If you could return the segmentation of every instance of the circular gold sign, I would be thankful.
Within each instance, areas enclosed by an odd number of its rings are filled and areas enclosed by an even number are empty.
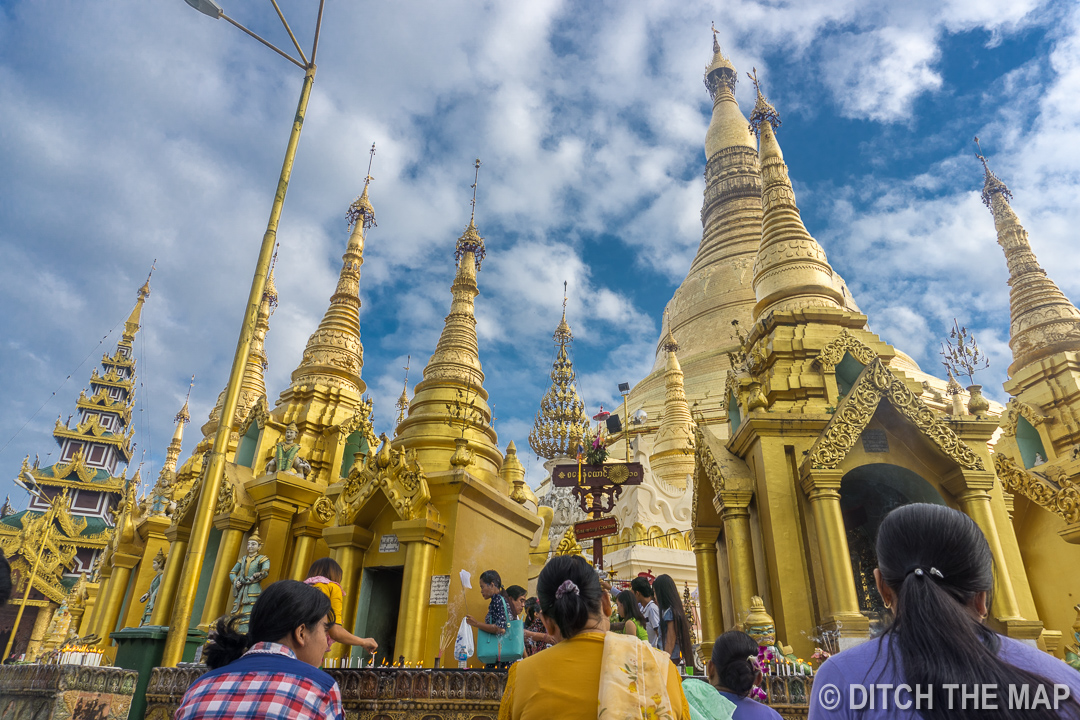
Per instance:
[[[629,477],[629,470],[625,465],[619,464],[617,465],[612,465],[607,468],[607,475],[609,480],[616,485],[620,485],[626,481]]]

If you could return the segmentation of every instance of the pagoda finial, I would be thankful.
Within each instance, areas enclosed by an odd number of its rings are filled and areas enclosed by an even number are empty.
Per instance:
[[[192,390],[194,382],[195,374],[192,374],[185,402],[181,409],[175,417],[173,421],[179,425],[187,424],[190,420],[189,403],[191,390]]]
[[[409,405],[408,392],[408,375],[411,363],[411,354],[407,356],[407,363],[404,367],[405,374],[402,393],[395,404],[399,411],[397,421],[399,425],[404,419]]]
[[[263,294],[263,300],[268,303],[268,314],[267,318],[272,315],[279,302],[279,298],[275,280],[275,272],[276,264],[280,247],[280,242],[275,247],[275,251],[272,257]]]
[[[151,268],[146,281],[137,291],[137,300],[135,305],[128,318],[125,322],[125,327],[120,341],[117,345],[129,348],[133,346],[134,338],[140,327],[141,313],[144,302],[151,292],[150,281],[153,272],[156,268],[156,258],[152,264]]]
[[[351,204],[347,213],[348,229],[352,230],[358,223],[365,229],[377,225],[373,208],[368,197],[368,189],[370,182],[374,179],[371,175],[373,160],[376,148],[373,142],[369,152],[369,164],[367,173],[364,179],[364,186],[361,195]]]
[[[475,214],[477,197],[478,177],[479,169],[482,164],[478,157],[474,163],[475,171],[474,182],[471,187],[473,192],[471,202],[471,215],[469,224],[461,237],[457,241],[455,256],[455,262],[460,266],[462,258],[468,253],[473,253],[476,271],[480,270],[482,262],[486,255],[484,240],[479,234],[475,225]]]
[[[0,518],[7,517],[16,514],[10,502],[10,497],[9,495],[5,497],[5,501],[2,507],[0,507]]]
[[[716,102],[722,90],[726,91],[724,96],[734,102],[734,90],[738,79],[735,67],[722,51],[718,41],[718,31],[713,22],[712,29],[712,44],[713,56],[711,62],[706,66],[704,82],[711,98]]]
[[[749,118],[750,130],[760,136],[762,123],[768,123],[774,130],[780,127],[781,121],[779,114],[762,92],[760,82],[757,76],[756,67],[754,67],[753,72],[748,74],[754,85],[757,97],[755,106]]]
[[[573,438],[587,436],[589,423],[585,413],[585,406],[576,389],[576,375],[567,350],[573,339],[570,327],[566,321],[566,284],[564,281],[564,297],[562,318],[552,338],[558,346],[550,377],[552,383],[541,400],[540,409],[536,414],[533,427],[528,437],[529,444],[537,455],[548,459],[571,455]]]
[[[1012,194],[1004,182],[997,177],[990,168],[987,160],[982,153],[980,142],[977,136],[973,138],[977,148],[976,156],[981,162],[984,168],[984,187],[982,193],[982,201],[993,213],[993,195],[998,194],[1007,202],[1013,198]]]
[[[564,288],[562,308],[562,317],[553,336],[554,341],[563,346],[573,341],[573,336],[570,327],[566,321],[567,293],[567,282],[564,280]]]

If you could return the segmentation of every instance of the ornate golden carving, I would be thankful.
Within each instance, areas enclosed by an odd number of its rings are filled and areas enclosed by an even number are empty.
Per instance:
[[[260,431],[264,428],[267,421],[270,417],[266,396],[262,394],[255,402],[244,418],[239,427],[239,436],[244,437],[250,429],[252,423],[256,423]]]
[[[1071,524],[1080,521],[1080,488],[1066,480],[1064,484],[1055,484],[1037,474],[1023,469],[1012,460],[1001,453],[994,453],[993,459],[996,472],[1005,490],[1023,495],[1042,507],[1058,514]]]
[[[228,514],[232,513],[236,505],[236,492],[231,482],[224,478],[221,484],[216,502],[215,515]]]
[[[878,356],[871,348],[852,335],[844,328],[838,336],[826,344],[816,358],[817,362],[825,372],[834,372],[837,365],[842,361],[845,354],[849,354],[857,361],[865,366]]]
[[[360,510],[377,490],[382,490],[399,517],[404,520],[416,519],[430,514],[435,509],[429,505],[430,492],[426,478],[421,467],[417,461],[415,452],[392,447],[385,433],[380,435],[381,446],[376,454],[366,457],[362,467],[354,465],[345,483],[337,504],[337,526],[350,525]]]
[[[1018,421],[1022,417],[1030,423],[1034,428],[1048,421],[1052,422],[1052,418],[1040,414],[1029,404],[1013,398],[1007,404],[1000,425],[1005,436],[1015,436]]]
[[[576,539],[573,527],[569,527],[565,532],[554,553],[555,556],[572,555],[582,555],[583,551],[581,546]]]
[[[573,341],[571,329],[566,320],[566,299],[564,291],[563,316],[552,338],[559,346],[550,376],[552,383],[542,399],[528,438],[530,446],[537,455],[546,459],[574,455],[574,439],[587,437],[589,424],[584,405],[576,389],[576,374],[567,349]]]
[[[980,457],[957,436],[955,432],[913,393],[878,358],[874,358],[862,372],[849,393],[841,402],[829,423],[810,451],[809,461],[813,469],[835,469],[848,454],[873,416],[880,402],[884,399],[911,422],[945,454],[963,468],[971,470],[985,470],[984,465]]]
[[[323,524],[329,524],[333,519],[335,515],[335,509],[333,504],[327,497],[323,496],[316,500],[311,509],[314,516]]]

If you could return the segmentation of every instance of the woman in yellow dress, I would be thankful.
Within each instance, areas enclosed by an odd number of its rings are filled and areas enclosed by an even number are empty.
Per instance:
[[[339,564],[328,556],[317,560],[310,566],[307,578],[304,582],[323,592],[330,599],[335,621],[328,634],[332,640],[346,645],[359,646],[373,654],[378,650],[378,644],[373,638],[360,638],[350,633],[341,625],[341,621],[344,617],[343,608],[344,593],[340,586],[343,572]]]
[[[557,643],[545,651],[510,665],[498,720],[594,720],[598,717],[690,720],[690,711],[683,693],[679,673],[666,654],[631,636],[607,632],[610,624],[601,607],[602,588],[596,573],[581,556],[556,556],[548,562],[538,577],[537,590],[544,627]]]

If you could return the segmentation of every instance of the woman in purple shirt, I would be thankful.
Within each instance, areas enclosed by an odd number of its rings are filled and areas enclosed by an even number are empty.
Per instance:
[[[881,522],[876,544],[878,568],[874,571],[878,592],[896,617],[884,635],[833,656],[823,665],[814,680],[809,718],[815,720],[861,717],[874,718],[989,718],[1004,720],[1080,718],[1080,675],[1065,663],[1029,645],[996,633],[985,626],[994,579],[992,555],[982,531],[967,515],[942,505],[910,504],[895,509]]]

